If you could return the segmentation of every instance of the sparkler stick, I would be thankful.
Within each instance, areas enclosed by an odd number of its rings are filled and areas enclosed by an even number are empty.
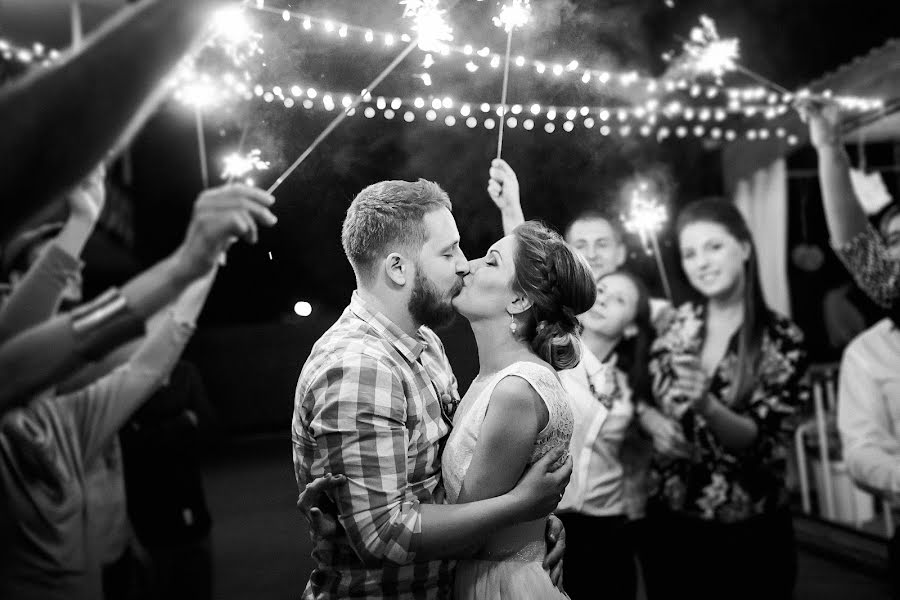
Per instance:
[[[418,44],[418,40],[414,40],[357,96],[354,101],[333,119],[329,124],[291,165],[283,172],[266,191],[271,194],[282,184],[293,171],[303,163],[306,159],[355,108],[401,63]]]
[[[494,19],[495,25],[506,28],[507,34],[507,39],[504,66],[504,70],[500,106],[500,120],[498,133],[497,158],[501,159],[507,106],[507,98],[512,36],[515,28],[526,24],[530,16],[530,8],[527,0],[513,0],[512,4],[503,6],[498,17]]]
[[[400,3],[406,5],[403,16],[413,16],[415,22],[413,29],[418,36],[370,83],[361,92],[352,103],[336,116],[311,144],[275,181],[266,192],[273,193],[285,180],[346,117],[365,99],[369,97],[372,91],[418,46],[424,50],[442,50],[446,41],[451,40],[453,36],[449,27],[443,19],[444,11],[437,9],[438,0],[404,0]]]
[[[513,28],[509,28],[507,35],[507,41],[505,57],[503,82],[501,96],[501,112],[498,135],[497,150],[497,158],[501,159],[506,112],[506,106],[508,85],[510,57]]]
[[[655,257],[656,264],[664,289],[666,296],[671,304],[673,301],[673,297],[671,289],[663,262],[662,257],[658,243],[656,232],[651,232],[650,238],[653,248],[653,253]]]
[[[209,187],[209,178],[203,121],[202,110],[199,105],[194,107],[195,117],[195,126],[197,138],[199,160],[201,172],[201,178],[204,190]]]
[[[649,196],[649,187],[646,182],[642,182],[632,192],[628,217],[623,220],[624,227],[629,232],[638,234],[646,253],[654,255],[658,273],[668,300],[672,302],[672,293],[662,257],[656,233],[661,229],[667,218],[666,209],[654,198]]]

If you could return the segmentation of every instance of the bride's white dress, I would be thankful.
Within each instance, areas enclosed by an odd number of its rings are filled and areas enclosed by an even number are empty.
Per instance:
[[[526,600],[551,600],[568,597],[554,587],[542,564],[546,551],[545,534],[546,518],[511,526],[493,535],[474,558],[457,561],[453,596],[458,600],[486,600],[503,599]],[[544,366],[530,362],[517,362],[499,372],[473,398],[465,397],[456,412],[454,426],[443,451],[442,460],[443,478],[448,501],[456,503],[475,450],[479,434],[492,393],[498,382],[509,376],[517,376],[527,381],[538,393],[546,405],[549,413],[548,425],[537,436],[529,463],[533,463],[555,447],[568,449],[573,427],[573,417],[566,393],[555,372]],[[560,465],[565,461],[565,456],[559,461]]]

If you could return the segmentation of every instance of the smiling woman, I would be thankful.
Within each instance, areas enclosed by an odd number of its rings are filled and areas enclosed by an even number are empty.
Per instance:
[[[754,247],[747,225],[734,205],[722,200],[703,200],[687,205],[678,218],[677,229],[682,265],[692,286],[704,297],[705,303],[685,303],[653,345],[650,366],[653,381],[653,394],[663,413],[681,426],[693,448],[687,457],[672,459],[655,455],[650,477],[650,521],[655,542],[642,544],[641,554],[647,577],[649,597],[719,598],[723,589],[740,590],[740,598],[790,598],[796,573],[796,553],[785,485],[786,442],[781,431],[784,419],[794,413],[799,402],[797,384],[806,367],[802,333],[792,322],[768,309],[760,289]],[[706,564],[705,576],[681,585],[684,570]],[[727,558],[719,556],[724,543],[730,548]]]

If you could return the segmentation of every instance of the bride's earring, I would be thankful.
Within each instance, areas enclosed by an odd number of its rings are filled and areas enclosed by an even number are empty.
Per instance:
[[[517,331],[518,325],[514,315],[510,313],[509,312],[511,321],[510,322],[509,328],[512,334],[515,335]]]

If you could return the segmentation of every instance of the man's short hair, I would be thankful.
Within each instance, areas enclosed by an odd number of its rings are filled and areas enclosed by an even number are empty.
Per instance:
[[[624,233],[620,217],[600,208],[592,207],[583,210],[575,215],[565,228],[563,234],[564,239],[568,241],[571,230],[575,223],[583,221],[602,220],[607,222],[613,231],[616,241],[620,244],[624,242]]]
[[[364,280],[370,280],[374,273],[373,269],[378,260],[398,246],[419,250],[426,240],[426,231],[423,219],[426,214],[442,208],[452,211],[452,205],[446,192],[436,183],[423,179],[413,182],[395,180],[378,182],[363,189],[351,203],[342,227],[342,246],[357,276]]]

